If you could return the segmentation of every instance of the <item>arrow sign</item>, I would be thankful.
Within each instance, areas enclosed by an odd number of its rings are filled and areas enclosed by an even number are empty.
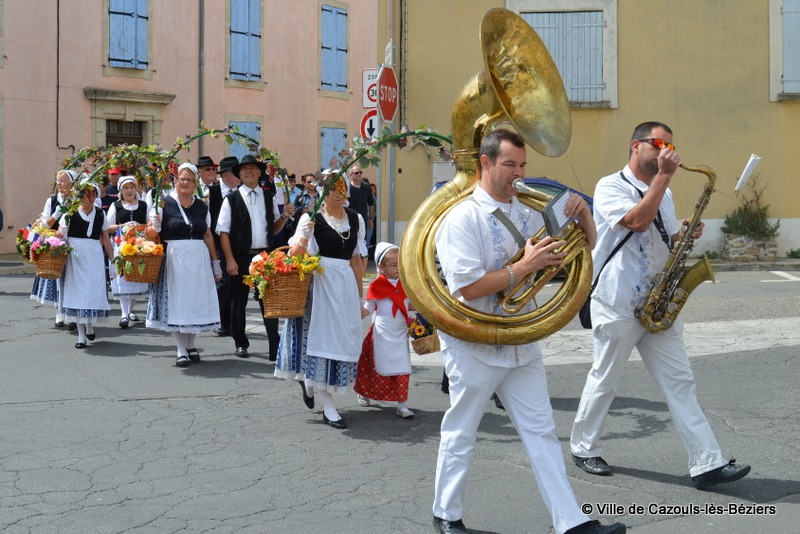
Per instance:
[[[361,120],[360,127],[360,134],[362,138],[366,139],[379,137],[379,129],[380,129],[378,117],[378,110],[374,108],[367,110]]]

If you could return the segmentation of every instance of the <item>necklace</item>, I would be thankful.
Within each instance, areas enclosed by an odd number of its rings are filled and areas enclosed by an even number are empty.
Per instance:
[[[343,218],[340,219],[335,217],[328,212],[327,209],[323,209],[322,213],[326,221],[331,228],[339,235],[343,242],[347,240],[350,236],[351,228],[349,228],[343,233],[342,229],[347,222],[347,216],[345,211]]]

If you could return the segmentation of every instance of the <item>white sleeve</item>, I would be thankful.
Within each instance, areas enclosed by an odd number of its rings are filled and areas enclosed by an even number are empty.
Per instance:
[[[51,216],[51,199],[52,198],[48,197],[45,202],[44,207],[41,214],[41,219],[45,221]]]
[[[227,197],[222,202],[216,225],[215,232],[219,235],[224,232],[225,233],[230,233],[231,219],[231,212],[230,203]]]
[[[299,219],[295,233],[288,241],[289,246],[296,245],[301,236],[301,230],[310,220],[309,214],[305,213]],[[318,246],[314,236],[312,235],[306,247],[306,252],[311,255],[314,255],[318,253]]]
[[[112,203],[107,213],[106,218],[108,225],[115,224],[116,224],[116,203]]]
[[[359,226],[357,234],[357,243],[356,248],[353,255],[357,254],[362,257],[368,256],[368,251],[365,239],[366,233],[366,228],[365,223],[361,215],[357,214],[358,218],[358,222]]]

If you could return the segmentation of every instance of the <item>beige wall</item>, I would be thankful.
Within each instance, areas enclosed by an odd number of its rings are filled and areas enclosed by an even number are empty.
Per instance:
[[[377,0],[327,1],[323,2],[348,9],[349,92],[334,99],[319,92],[320,0],[262,0],[263,27],[262,60],[263,83],[246,87],[227,82],[228,0],[205,0],[204,114],[199,111],[199,0],[151,1],[150,68],[144,76],[116,76],[120,69],[105,69],[103,42],[107,37],[104,17],[108,3],[60,0],[61,37],[57,40],[56,3],[51,0],[0,0],[0,48],[7,57],[0,62],[0,199],[7,226],[0,235],[0,253],[13,252],[15,230],[33,220],[44,205],[60,162],[75,148],[91,145],[103,137],[104,119],[92,120],[92,114],[121,113],[124,120],[151,121],[145,142],[159,141],[168,149],[177,137],[196,132],[202,118],[208,127],[221,128],[235,116],[262,121],[262,144],[280,152],[282,165],[299,176],[318,167],[321,124],[334,124],[347,128],[348,137],[356,136],[363,111],[361,97],[361,70],[375,66]],[[228,152],[224,140],[205,137],[202,142],[202,152],[218,160]],[[88,88],[100,89],[102,95],[112,95],[112,100],[90,101],[83,92]],[[121,103],[115,99],[121,91],[124,98],[143,93],[147,102]],[[201,154],[201,142],[194,141],[191,152],[179,155],[194,162]],[[56,92],[60,80],[60,95],[57,107]],[[60,70],[56,58],[60,51]]]
[[[774,5],[766,0],[743,2],[735,0],[648,2],[621,0],[617,2],[618,109],[572,109],[573,131],[572,144],[564,156],[550,159],[529,150],[528,176],[549,176],[591,194],[598,179],[621,168],[625,164],[632,127],[645,120],[660,120],[673,127],[675,144],[687,165],[709,165],[718,175],[717,189],[704,215],[710,229],[696,250],[718,250],[722,218],[739,204],[732,197],[734,184],[752,152],[763,157],[758,171],[773,217],[781,219],[780,254],[800,246],[800,210],[796,201],[800,187],[800,167],[794,147],[800,146],[800,102],[770,102],[769,8]],[[450,130],[450,111],[454,97],[468,78],[482,67],[478,31],[483,12],[492,7],[502,7],[505,2],[442,0],[435,2],[409,0],[407,7],[407,68],[400,78],[406,85],[405,121],[411,128],[426,123],[447,134]],[[414,153],[397,153],[398,186],[404,193],[396,199],[397,219],[401,228],[430,188],[430,162],[418,148]],[[688,216],[702,189],[703,175],[680,172],[672,183],[679,215]],[[395,0],[395,42],[400,42],[400,0]],[[381,55],[386,33],[378,33],[378,48]]]

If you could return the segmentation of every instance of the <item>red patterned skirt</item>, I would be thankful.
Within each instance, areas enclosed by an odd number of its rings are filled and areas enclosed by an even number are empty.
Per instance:
[[[366,335],[362,344],[362,350],[357,367],[356,380],[353,388],[355,392],[372,400],[404,402],[408,399],[409,380],[410,374],[390,376],[383,376],[376,371],[374,363],[373,332],[374,326],[371,326]]]

